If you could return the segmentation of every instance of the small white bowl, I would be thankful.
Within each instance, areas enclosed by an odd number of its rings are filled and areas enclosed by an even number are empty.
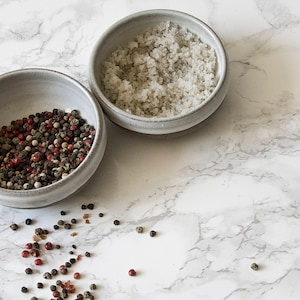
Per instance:
[[[55,108],[61,109],[69,112],[74,109],[79,110],[82,118],[95,127],[96,133],[93,144],[85,160],[71,173],[66,177],[58,181],[47,186],[35,189],[25,190],[13,190],[0,188],[0,204],[7,206],[19,208],[33,208],[46,206],[66,198],[76,192],[87,183],[98,167],[103,157],[106,145],[107,136],[104,116],[101,108],[98,102],[88,90],[75,80],[68,76],[58,72],[44,69],[33,68],[35,69],[26,69],[9,72],[0,76],[0,104],[1,108],[0,113],[0,128],[4,125],[8,125],[13,120],[44,111],[51,111]]]
[[[188,129],[198,124],[203,121],[216,111],[223,101],[227,93],[229,82],[228,59],[223,44],[217,35],[210,27],[200,20],[192,16],[182,12],[162,9],[163,10],[149,10],[136,13],[128,16],[122,19],[110,27],[100,38],[97,42],[93,50],[90,61],[89,74],[89,81],[91,89],[99,101],[104,111],[110,120],[120,126],[136,132],[147,134],[156,135],[175,133]],[[217,84],[214,90],[208,98],[197,107],[186,113],[169,117],[161,117],[151,118],[134,115],[119,108],[108,99],[103,92],[102,71],[104,63],[110,56],[112,52],[125,43],[130,41],[140,33],[164,21],[170,21],[184,28],[197,35],[203,43],[207,44],[215,49],[217,60],[217,68],[216,75],[219,79]]]

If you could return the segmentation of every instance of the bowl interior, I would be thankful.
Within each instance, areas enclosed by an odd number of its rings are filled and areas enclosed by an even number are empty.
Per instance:
[[[99,104],[88,90],[75,80],[62,73],[44,69],[25,69],[14,71],[0,76],[0,92],[1,118],[0,125],[8,125],[13,120],[44,111],[51,111],[55,108],[70,112],[74,109],[79,110],[82,118],[95,127],[96,133],[93,144],[85,160],[70,174],[66,177],[52,184],[37,189],[23,190],[12,190],[0,188],[0,204],[13,207],[24,208],[42,207],[61,200],[73,194],[86,184],[89,179],[94,173],[103,157],[106,145],[106,130],[104,116]]]
[[[108,59],[112,52],[118,48],[121,45],[133,39],[137,35],[154,26],[164,21],[171,21],[187,29],[198,36],[201,40],[203,42],[215,49],[217,58],[217,64],[216,75],[219,79],[216,89],[221,85],[224,77],[224,71],[226,68],[226,56],[221,42],[213,30],[200,20],[181,12],[165,10],[156,10],[152,11],[147,11],[135,14],[125,18],[114,25],[106,32],[96,45],[92,56],[91,69],[92,83],[92,88],[96,89],[96,93],[100,94],[103,101],[109,100],[104,95],[101,90],[103,86],[102,79],[103,74],[102,71],[104,62]]]
[[[5,75],[0,81],[0,88],[1,118],[0,125],[5,125],[10,124],[10,121],[39,112],[50,110],[54,108],[63,109],[68,112],[74,109],[78,109],[83,117],[97,129],[98,124],[95,104],[91,101],[87,100],[87,93],[76,83],[71,78],[56,72],[49,72],[42,70],[25,70],[17,73],[13,72]]]

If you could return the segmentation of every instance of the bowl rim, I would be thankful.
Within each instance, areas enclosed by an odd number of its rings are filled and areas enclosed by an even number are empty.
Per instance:
[[[146,124],[161,123],[171,123],[178,120],[184,119],[196,113],[204,107],[209,104],[219,91],[228,77],[229,67],[227,54],[222,40],[210,26],[200,19],[188,13],[182,11],[170,9],[151,9],[147,10],[143,10],[126,16],[111,25],[99,38],[93,48],[89,64],[89,84],[92,91],[96,96],[105,112],[108,109],[121,116],[137,122],[142,122]],[[151,15],[160,15],[173,17],[178,16],[182,18],[186,18],[204,28],[217,43],[221,58],[222,63],[222,70],[217,83],[213,91],[204,101],[194,108],[190,109],[185,113],[167,117],[145,117],[129,113],[113,104],[104,94],[98,85],[97,82],[94,70],[95,64],[98,54],[98,49],[110,35],[124,24],[144,16],[149,16]]]
[[[40,201],[37,197],[54,190],[62,186],[72,183],[72,179],[89,163],[89,157],[95,156],[95,152],[99,151],[98,147],[102,144],[103,148],[100,161],[101,162],[106,146],[106,141],[107,137],[105,119],[102,109],[99,103],[92,93],[81,83],[79,81],[68,75],[59,71],[54,70],[47,68],[38,68],[34,67],[30,68],[19,69],[7,72],[0,75],[0,81],[7,79],[12,80],[14,76],[35,75],[29,80],[36,80],[42,74],[48,76],[53,76],[57,80],[63,79],[69,84],[80,90],[93,106],[93,112],[97,115],[95,127],[97,127],[94,142],[85,160],[83,160],[77,168],[67,176],[49,185],[34,189],[24,190],[13,190],[0,187],[1,196],[8,197],[6,202],[11,201],[15,203],[17,201],[9,199],[13,197],[32,196],[32,200],[26,198],[26,205],[22,206],[5,204],[0,203],[5,206],[20,207],[31,207],[34,203]],[[68,197],[69,196],[44,204],[49,205],[53,203],[64,199]],[[83,178],[83,186],[90,179],[88,178]],[[70,189],[74,191],[75,187]]]

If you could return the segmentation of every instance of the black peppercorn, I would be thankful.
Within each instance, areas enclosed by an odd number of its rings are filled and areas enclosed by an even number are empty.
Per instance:
[[[94,208],[94,204],[92,203],[91,203],[87,205],[87,208],[91,210],[95,209]]]
[[[119,220],[115,220],[113,221],[114,225],[119,225],[120,223],[120,221]]]
[[[81,209],[85,210],[87,207],[85,204],[82,204],[81,207]]]
[[[22,293],[28,293],[28,288],[23,286],[21,289]]]
[[[33,272],[34,271],[30,268],[26,268],[25,271],[26,274],[32,274]]]
[[[58,230],[59,228],[60,227],[56,224],[53,226],[54,230]]]
[[[103,217],[105,215],[103,213],[99,213],[98,215],[99,217]]]
[[[28,218],[25,220],[25,224],[27,225],[31,225],[32,223],[32,219]]]
[[[74,258],[72,258],[69,260],[71,264],[74,264],[76,261],[76,259]]]
[[[74,218],[72,218],[71,221],[72,224],[76,224],[77,222],[78,221]]]
[[[66,215],[66,212],[62,210],[60,213],[62,215]]]
[[[40,289],[41,289],[45,286],[44,285],[42,282],[38,282],[37,284],[37,288]]]
[[[92,256],[91,255],[90,252],[86,251],[88,252],[85,252],[85,256],[88,257]]]
[[[52,291],[56,291],[57,289],[56,285],[50,285],[50,290]]]
[[[150,231],[150,236],[153,237],[157,234],[157,232],[153,230]]]

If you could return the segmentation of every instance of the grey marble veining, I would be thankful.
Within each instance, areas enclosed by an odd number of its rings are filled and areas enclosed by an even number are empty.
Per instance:
[[[65,1],[10,0],[0,2],[0,73],[27,67],[45,67],[64,72],[88,86],[88,66],[90,53],[97,39],[112,23],[131,13],[150,8],[172,8],[190,13],[211,25],[223,40],[230,60],[231,83],[228,95],[219,110],[207,120],[188,134],[170,138],[151,138],[126,131],[108,123],[108,146],[102,163],[88,186],[72,198],[42,209],[22,210],[0,207],[0,300],[29,299],[35,295],[39,299],[51,299],[49,285],[61,275],[51,281],[43,279],[42,273],[60,265],[70,258],[71,244],[77,244],[76,255],[91,251],[91,257],[77,262],[63,280],[71,280],[76,286],[77,293],[87,290],[91,282],[99,287],[94,291],[95,299],[132,300],[182,300],[299,299],[300,247],[299,171],[300,159],[300,105],[299,64],[300,4],[296,1],[231,0],[225,1],[170,1],[166,0],[140,1],[135,0]],[[42,253],[45,264],[35,267],[32,258],[22,258],[21,254],[25,244],[31,241],[35,227],[47,228],[51,231],[47,240],[64,246],[60,249]],[[79,221],[70,231],[51,229],[60,217],[60,210],[66,210],[65,221],[75,216]],[[81,203],[96,203],[93,211],[81,211]],[[20,229],[14,233],[8,226],[13,222],[20,224]],[[81,272],[83,278],[74,281],[71,274],[76,271]],[[127,273],[131,267],[137,270],[137,277],[130,277]],[[260,270],[254,271],[249,267],[254,261],[260,265]],[[23,223],[28,216],[35,221],[30,227]],[[40,290],[36,288],[36,281],[43,281],[46,287]],[[24,285],[29,287],[29,293],[23,295],[19,289]],[[30,265],[35,273],[27,276],[24,271]],[[144,226],[144,233],[138,234],[135,230],[136,226]],[[157,230],[157,235],[152,239],[149,235],[149,230]],[[83,213],[90,213],[88,225],[83,217]],[[116,218],[122,222],[118,227],[112,223]],[[104,213],[103,219],[98,216],[99,211]]]

